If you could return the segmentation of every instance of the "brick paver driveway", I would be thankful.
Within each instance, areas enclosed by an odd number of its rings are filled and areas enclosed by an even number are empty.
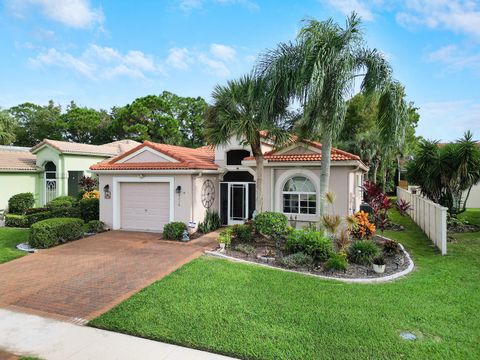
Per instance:
[[[99,315],[146,286],[168,274],[184,264],[201,255],[205,249],[211,249],[216,243],[214,233],[185,244],[160,240],[158,234],[111,231],[46,250],[0,265],[0,306],[17,310],[58,318],[66,318],[71,321],[89,320]]]

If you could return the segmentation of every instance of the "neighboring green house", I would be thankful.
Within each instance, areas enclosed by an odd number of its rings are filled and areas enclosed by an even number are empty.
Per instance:
[[[102,145],[92,145],[46,139],[30,149],[10,146],[0,146],[0,210],[7,209],[8,200],[12,195],[23,192],[32,192],[35,196],[37,206],[43,205],[56,197],[66,195],[76,196],[79,192],[79,179],[84,175],[91,174],[89,167],[105,159],[119,155],[140,144],[131,140],[123,140]]]

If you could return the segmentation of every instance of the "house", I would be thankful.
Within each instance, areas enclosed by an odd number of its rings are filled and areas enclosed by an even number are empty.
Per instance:
[[[146,142],[121,155],[94,165],[90,169],[98,175],[100,187],[100,219],[113,229],[141,231],[162,231],[164,225],[171,221],[193,222],[198,223],[203,221],[207,209],[218,211],[224,224],[242,223],[253,216],[255,208],[255,162],[249,149],[233,137],[228,145],[193,149],[178,146]],[[320,220],[319,205],[319,184],[321,153],[321,144],[310,141],[299,141],[276,150],[271,143],[264,141],[262,147],[265,157],[263,210],[283,212],[299,226]],[[333,211],[341,215],[351,214],[359,209],[361,198],[360,186],[367,168],[357,156],[338,149],[332,149],[332,160],[330,188],[337,196]]]
[[[0,146],[0,209],[6,209],[10,196],[23,192],[31,192],[35,195],[36,205],[43,205],[56,197],[64,195],[77,196],[79,191],[78,179],[82,176],[90,173],[89,169],[91,165],[103,160],[123,153],[140,144],[131,140],[124,140],[102,145],[93,145],[45,139],[31,149],[11,146]]]

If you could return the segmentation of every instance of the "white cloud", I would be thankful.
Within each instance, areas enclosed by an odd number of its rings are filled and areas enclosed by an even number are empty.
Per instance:
[[[214,56],[219,59],[223,61],[230,61],[234,59],[236,54],[236,53],[235,49],[231,47],[226,45],[218,44],[215,43],[210,46],[210,50],[213,55]]]
[[[251,11],[256,11],[260,9],[259,5],[255,1],[251,0],[212,0],[211,2],[216,4],[223,5],[240,5],[246,8]],[[181,10],[185,12],[189,12],[196,9],[201,9],[206,1],[207,0],[178,0],[178,6]]]
[[[425,103],[419,105],[419,111],[421,118],[418,128],[418,134],[426,138],[447,141],[455,140],[461,137],[466,130],[472,130],[476,139],[480,139],[480,102],[471,100],[458,100],[456,101],[434,102]]]
[[[260,8],[258,4],[254,1],[248,0],[215,0],[215,2],[224,5],[235,5],[237,4],[242,6],[246,8],[251,11],[258,11]]]
[[[178,69],[184,70],[188,70],[190,63],[194,62],[193,61],[193,60],[188,49],[184,48],[179,48],[175,47],[170,49],[169,54],[166,60],[166,64]]]
[[[202,7],[203,5],[203,0],[180,0],[179,2],[179,6],[181,10],[185,11],[189,11],[194,9],[198,9]]]
[[[445,70],[449,72],[455,72],[465,70],[472,70],[478,74],[480,74],[480,52],[472,53],[465,49],[460,48],[456,45],[451,44],[440,48],[432,52],[427,55],[426,60],[430,62],[437,62],[445,65]]]
[[[231,74],[230,66],[237,64],[236,57],[237,53],[235,49],[231,46],[214,43],[212,43],[207,49],[187,48],[174,47],[169,50],[169,54],[164,62],[166,66],[186,71],[193,67],[198,68],[212,75],[220,77],[225,77]]]
[[[77,58],[67,53],[63,53],[53,48],[41,53],[37,57],[29,59],[30,64],[35,67],[47,67],[56,66],[71,69],[88,78],[93,79],[94,75],[95,66],[79,58]]]
[[[162,67],[154,62],[153,57],[137,50],[131,50],[124,54],[115,49],[108,47],[104,47],[92,44],[81,54],[77,56],[51,48],[46,51],[40,53],[35,57],[29,59],[29,63],[35,68],[58,67],[73,70],[81,75],[93,80],[97,80],[106,78],[110,79],[119,76],[125,76],[135,78],[145,78],[145,74],[158,74],[163,72]]]
[[[472,35],[480,37],[480,2],[472,0],[412,0],[406,0],[405,5],[406,9],[396,14],[397,22],[403,26],[408,28],[422,26],[434,29],[439,28]]]
[[[343,14],[348,16],[354,11],[360,15],[363,20],[369,21],[373,21],[374,17],[372,12],[362,1],[358,0],[328,0],[328,3]]]
[[[211,74],[217,76],[222,77],[226,77],[230,75],[230,71],[224,62],[217,60],[213,59],[207,55],[203,53],[198,54],[198,59],[200,63],[206,66],[206,71]]]
[[[101,25],[104,21],[104,16],[101,9],[92,7],[89,0],[10,0],[10,6],[17,16],[24,16],[26,9],[35,6],[39,7],[43,15],[50,19],[61,23],[67,26],[75,28],[88,28],[97,25]]]

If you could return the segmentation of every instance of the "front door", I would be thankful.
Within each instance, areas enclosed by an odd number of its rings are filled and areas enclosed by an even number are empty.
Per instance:
[[[248,188],[247,184],[234,184],[230,184],[229,195],[229,224],[243,224],[247,216],[248,202]]]
[[[231,225],[238,224],[242,224],[251,217],[254,210],[255,184],[250,182],[225,182],[220,185],[225,191],[221,191],[221,200],[222,212],[225,224]]]

